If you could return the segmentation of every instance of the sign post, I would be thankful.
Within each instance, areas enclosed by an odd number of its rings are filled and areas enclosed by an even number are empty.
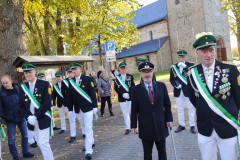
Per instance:
[[[116,61],[115,46],[115,45],[114,41],[106,41],[105,44],[106,58],[107,62],[112,62]]]

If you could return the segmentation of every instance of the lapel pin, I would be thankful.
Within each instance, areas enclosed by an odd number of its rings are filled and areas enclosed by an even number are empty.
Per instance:
[[[225,94],[222,96],[223,101],[224,100],[227,98]]]
[[[220,97],[220,94],[217,94],[213,97],[218,98]]]

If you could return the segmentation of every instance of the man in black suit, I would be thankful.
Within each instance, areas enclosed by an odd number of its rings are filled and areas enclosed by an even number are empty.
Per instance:
[[[86,159],[89,160],[92,158],[93,149],[91,148],[94,146],[93,127],[92,129],[93,123],[93,116],[97,117],[97,103],[95,91],[94,84],[90,77],[81,74],[82,72],[82,68],[81,70],[82,65],[77,63],[71,63],[69,67],[70,67],[73,73],[74,77],[70,81],[69,86],[69,90],[68,94],[71,99],[69,102],[68,107],[69,105],[69,111],[73,111],[73,106],[77,117],[80,116],[80,112],[82,112],[86,138],[85,136],[85,151]]]
[[[166,151],[166,137],[169,135],[167,127],[172,127],[172,123],[173,119],[171,109],[171,104],[166,86],[163,82],[156,82],[153,78],[153,73],[154,65],[149,62],[144,62],[138,66],[142,79],[141,83],[132,89],[131,94],[132,98],[131,121],[131,129],[132,133],[137,134],[137,120],[139,125],[139,137],[142,141],[144,153],[144,160],[152,160],[152,151],[153,145],[155,142],[158,152],[159,160],[167,160]]]
[[[235,65],[226,64],[215,59],[216,53],[215,44],[216,46],[216,37],[209,33],[203,33],[196,35],[197,39],[193,46],[196,50],[196,54],[201,63],[190,68],[188,75],[188,82],[189,98],[196,109],[198,132],[198,140],[199,146],[203,160],[216,160],[218,149],[222,160],[237,160],[237,150],[238,146],[237,137],[237,130],[239,126],[238,119],[238,114],[240,106],[240,89],[239,91],[240,80],[239,73]]]
[[[120,103],[121,111],[122,111],[126,127],[125,135],[129,134],[130,132],[130,123],[131,105],[131,99],[130,94],[132,87],[136,86],[135,85],[133,76],[130,74],[126,73],[127,69],[126,66],[127,66],[125,62],[121,62],[119,65],[119,69],[120,73],[116,78],[114,84],[114,88],[115,90],[118,94],[118,100]]]
[[[51,133],[54,130],[49,130],[49,129],[51,125],[51,115],[52,117],[50,106],[51,108],[51,88],[48,82],[47,81],[39,80],[36,77],[36,73],[35,66],[31,64],[23,64],[22,67],[27,82],[22,84],[21,86],[20,93],[19,102],[22,114],[27,118],[28,124],[27,122],[28,128],[28,129],[34,131],[33,133],[38,145],[40,148],[43,155],[44,160],[53,160],[53,155],[49,142],[49,137]]]
[[[53,99],[53,109],[55,110],[57,105],[58,108],[60,117],[61,127],[61,131],[59,132],[60,134],[64,133],[66,129],[65,112],[68,114],[68,108],[66,107],[66,103],[64,106],[64,97],[62,91],[62,85],[63,81],[62,74],[61,72],[56,72],[55,75],[57,83],[53,86],[52,101]],[[56,102],[57,100],[57,104]]]
[[[62,85],[61,90],[64,98],[63,99],[63,105],[67,107],[68,109],[68,114],[70,126],[70,138],[69,143],[73,143],[71,142],[75,141],[76,137],[76,117],[75,112],[74,110],[70,111],[68,105],[71,98],[67,96],[69,95],[68,94],[70,79],[73,78],[73,74],[71,69],[69,68],[71,67],[67,67],[66,70],[67,74],[67,78],[62,81]],[[82,131],[83,133],[83,123],[79,123],[81,124]]]
[[[176,133],[180,132],[185,129],[184,110],[184,102],[185,100],[188,109],[189,123],[191,133],[195,134],[196,133],[195,128],[195,124],[194,120],[195,114],[195,110],[193,106],[188,97],[188,93],[187,84],[188,86],[187,80],[187,76],[188,68],[194,65],[193,63],[189,62],[186,61],[186,57],[187,53],[185,50],[181,50],[177,52],[178,58],[178,63],[172,65],[170,72],[170,81],[172,85],[174,88],[174,96],[176,100],[177,109],[178,115],[178,120],[179,126],[177,130],[175,131]]]

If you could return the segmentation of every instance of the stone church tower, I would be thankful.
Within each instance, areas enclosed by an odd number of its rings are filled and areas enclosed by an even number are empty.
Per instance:
[[[197,61],[195,55],[195,50],[192,46],[195,40],[195,35],[201,32],[212,32],[217,38],[217,59],[223,61],[232,60],[229,29],[228,18],[227,12],[221,13],[222,3],[221,5],[220,0],[166,0],[168,28],[170,40],[170,48],[173,59],[173,63],[176,63],[177,59],[176,52],[183,49],[188,52],[188,60],[196,63]]]

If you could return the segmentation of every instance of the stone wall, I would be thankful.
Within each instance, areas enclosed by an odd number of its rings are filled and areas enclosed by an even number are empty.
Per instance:
[[[157,22],[141,28],[139,28],[140,38],[142,39],[137,43],[140,43],[151,40],[150,31],[152,31],[152,35],[153,39],[155,39],[163,37],[168,36],[167,24],[166,20],[162,20],[162,21]]]
[[[196,34],[203,32],[212,32],[216,37],[220,37],[224,40],[227,51],[227,56],[228,60],[231,60],[231,51],[230,44],[229,27],[228,20],[226,12],[221,15],[221,9],[222,5],[219,0],[179,0],[179,4],[175,4],[176,0],[166,0],[167,5],[168,19],[170,40],[173,59],[173,63],[177,62],[176,52],[183,49],[188,52],[188,60],[197,63],[197,59],[195,55],[195,50],[192,46],[195,41]]]
[[[172,50],[173,63],[177,63],[177,59],[176,52],[183,49],[187,51],[188,53],[188,57],[189,61],[196,63],[195,50],[192,46],[195,40],[195,35],[198,33],[205,31],[205,20],[203,4],[202,0],[179,0],[179,4],[175,4],[175,0],[166,0],[168,16],[169,31],[170,39],[171,50]]]
[[[158,64],[157,62],[158,66],[158,71],[170,70],[169,69],[171,68],[172,62],[170,48],[170,42],[168,38],[162,46],[157,53],[157,58]]]
[[[227,12],[225,12],[221,13],[222,3],[219,1],[221,0],[203,0],[205,19],[206,31],[209,32],[213,32],[216,37],[220,37],[223,39],[227,52],[227,58],[228,60],[232,60],[231,48],[230,39],[229,25],[228,20],[228,16]]]

